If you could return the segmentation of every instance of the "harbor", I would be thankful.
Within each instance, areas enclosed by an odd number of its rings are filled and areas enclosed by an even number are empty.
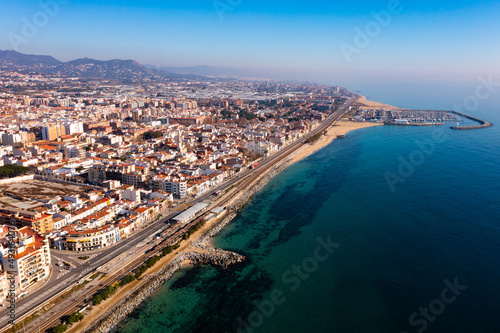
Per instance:
[[[386,125],[399,126],[441,126],[446,123],[455,122],[456,125],[449,127],[454,130],[470,130],[491,127],[492,123],[470,115],[455,111],[437,110],[421,110],[399,109],[387,109],[383,108],[377,109],[371,109],[359,108],[351,119],[351,121],[360,122],[371,122],[378,123],[382,122]],[[468,121],[478,123],[478,125],[462,124]]]

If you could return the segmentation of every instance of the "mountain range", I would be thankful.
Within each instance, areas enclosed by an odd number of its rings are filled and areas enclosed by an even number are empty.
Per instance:
[[[66,62],[62,62],[51,56],[26,54],[20,53],[16,51],[8,50],[4,51],[0,50],[0,69],[17,71],[26,74],[41,74],[58,76],[63,77],[70,77],[93,78],[118,80],[137,81],[159,81],[170,78],[177,78],[192,79],[198,77],[192,74],[184,75],[181,73],[172,73],[162,69],[148,68],[133,60],[124,60],[116,59],[104,61],[86,58],[78,59]]]

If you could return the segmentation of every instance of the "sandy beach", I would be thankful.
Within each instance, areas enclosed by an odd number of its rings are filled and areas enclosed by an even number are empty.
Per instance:
[[[356,101],[353,105],[354,106],[358,106],[370,108],[377,108],[396,109],[402,109],[391,105],[373,101],[369,101],[365,96],[361,96],[361,98]]]
[[[360,122],[342,121],[338,121],[335,125],[331,127],[327,130],[327,134],[321,137],[318,141],[313,144],[307,144],[300,148],[296,153],[292,155],[291,159],[291,163],[297,162],[311,154],[321,149],[329,144],[340,135],[345,135],[349,132],[357,129],[370,127],[384,125],[381,123],[368,123]]]

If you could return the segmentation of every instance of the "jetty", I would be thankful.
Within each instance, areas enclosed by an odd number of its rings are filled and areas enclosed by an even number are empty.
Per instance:
[[[480,119],[476,117],[472,116],[460,112],[454,111],[450,111],[453,113],[462,117],[476,122],[480,124],[479,125],[471,126],[452,126],[451,129],[456,130],[470,130],[486,128],[493,126],[493,124],[487,121]]]

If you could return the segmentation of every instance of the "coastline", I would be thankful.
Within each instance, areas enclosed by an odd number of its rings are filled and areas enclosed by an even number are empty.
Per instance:
[[[403,109],[398,107],[383,103],[367,100],[367,96],[358,95],[361,97],[352,105],[354,106],[358,106],[370,108],[376,108],[395,109]]]
[[[345,135],[350,132],[358,129],[371,127],[385,125],[382,123],[377,123],[355,122],[340,120],[328,129],[326,135],[323,135],[316,143],[302,146],[296,153],[291,156],[291,164],[295,163],[312,154],[328,145],[340,135]]]
[[[101,310],[90,314],[84,321],[67,331],[72,332],[103,332],[114,328],[127,318],[130,313],[150,296],[153,292],[167,281],[176,272],[188,266],[185,261],[186,255],[189,251],[192,243],[185,241],[175,255],[171,254],[161,260],[158,266],[154,266],[146,274],[149,278],[143,285],[136,281],[130,285],[130,289],[124,289],[100,305]],[[250,189],[236,196],[232,201],[233,211],[229,213],[218,221],[201,229],[192,236],[196,239],[193,243],[203,242],[213,247],[211,239],[236,217],[238,212],[256,192],[266,185],[272,178],[290,165],[301,160],[327,146],[340,135],[344,135],[353,130],[370,127],[384,125],[380,123],[371,123],[353,122],[340,120],[326,130],[326,134],[313,144],[305,144],[289,157],[280,162],[274,167],[255,180]],[[109,318],[115,314],[116,318]],[[122,311],[122,315],[117,314]]]

